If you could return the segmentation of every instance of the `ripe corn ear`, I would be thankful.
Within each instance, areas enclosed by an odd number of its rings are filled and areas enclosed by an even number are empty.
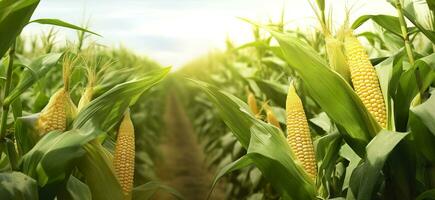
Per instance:
[[[251,92],[248,93],[248,97],[247,101],[249,106],[251,110],[254,114],[256,117],[259,113],[259,112],[256,101],[254,94]]]
[[[117,140],[115,146],[114,160],[114,164],[115,172],[119,181],[126,199],[130,199],[133,186],[134,171],[135,157],[135,140],[134,129],[132,121],[131,121],[129,113],[126,113],[120,125],[118,132]]]
[[[362,101],[365,106],[368,110],[373,116],[380,125],[385,128],[387,121],[386,108],[384,100],[380,86],[377,74],[374,67],[373,67],[365,50],[357,38],[350,33],[345,36],[345,49],[347,60],[350,70],[352,83],[355,91]]]
[[[308,124],[301,100],[297,94],[295,89],[292,84],[289,89],[286,101],[287,127],[287,139],[290,146],[297,159],[302,165],[304,169],[309,176],[314,181],[316,178],[317,170],[317,166],[315,156],[314,148],[311,137]]]
[[[62,88],[57,91],[50,99],[48,104],[46,106],[42,111],[37,121],[37,129],[40,136],[42,136],[48,132],[56,130],[65,131],[68,123],[68,119],[74,118],[76,114],[76,108],[69,95],[69,93]]]

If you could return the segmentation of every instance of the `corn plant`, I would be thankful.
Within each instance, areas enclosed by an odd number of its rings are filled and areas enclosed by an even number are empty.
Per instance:
[[[139,57],[128,51],[121,49],[107,49],[94,44],[86,46],[84,42],[79,44],[79,48],[71,48],[72,45],[54,45],[53,39],[56,35],[52,28],[44,37],[29,39],[18,36],[26,25],[37,23],[69,28],[79,31],[81,36],[87,34],[99,35],[84,28],[56,19],[38,19],[29,21],[39,1],[24,0],[20,1],[0,1],[0,28],[2,37],[0,41],[1,74],[5,81],[1,83],[2,89],[2,111],[0,129],[1,136],[0,153],[0,199],[150,199],[157,190],[162,189],[172,193],[178,198],[182,198],[176,191],[156,181],[152,165],[152,152],[156,149],[146,149],[141,142],[135,142],[135,137],[142,138],[155,135],[154,141],[158,140],[160,130],[155,128],[160,119],[152,120],[160,110],[143,106],[157,101],[143,99],[149,96],[150,89],[164,78],[171,68],[161,68],[157,63],[148,59]],[[150,109],[154,114],[145,116],[138,116],[134,113]],[[147,121],[151,123],[141,123],[135,127],[133,122],[138,120]],[[32,44],[30,50],[22,47],[28,42]],[[144,100],[135,105],[138,99]],[[148,138],[147,143],[153,143]]]
[[[359,17],[351,24],[346,20],[337,36],[333,36],[325,18],[325,1],[316,1],[319,19],[323,28],[315,31],[313,39],[300,35],[298,31],[281,29],[273,24],[261,24],[246,20],[278,42],[278,47],[263,41],[256,41],[231,50],[239,53],[218,60],[207,61],[225,64],[219,75],[212,72],[211,80],[198,76],[201,81],[193,81],[209,98],[225,123],[246,151],[239,159],[221,168],[216,180],[228,173],[250,166],[255,166],[283,199],[343,198],[350,199],[418,199],[433,198],[433,158],[433,134],[429,134],[431,125],[423,122],[433,121],[431,116],[422,113],[430,113],[434,110],[429,108],[434,80],[433,61],[433,29],[423,26],[412,2],[391,1],[391,5],[397,10],[397,16],[381,15],[368,15]],[[272,107],[279,107],[277,121],[286,126],[268,124],[266,108],[266,119],[259,118],[251,97],[241,95],[245,86],[250,87],[262,101],[271,101]],[[379,30],[355,35],[359,26],[371,19]],[[226,86],[226,82],[218,81],[234,72],[239,80],[227,81],[234,86]],[[300,104],[285,103],[286,95],[301,97]],[[238,66],[247,66],[235,69],[226,63],[234,62],[234,56],[243,61]],[[308,130],[311,134],[300,139],[291,136]],[[303,105],[303,111],[290,109],[296,105]],[[365,46],[359,41],[366,37],[370,45]],[[279,111],[287,110],[287,122]],[[258,54],[243,50],[248,48],[262,52]],[[304,123],[304,111],[308,120],[308,129]],[[314,142],[314,156],[310,146],[311,138]],[[417,37],[422,44],[417,47]],[[313,157],[316,161],[315,165],[310,162]],[[428,9],[433,8],[428,0]],[[372,54],[368,53],[367,49],[373,49]],[[289,78],[295,86],[290,86]]]

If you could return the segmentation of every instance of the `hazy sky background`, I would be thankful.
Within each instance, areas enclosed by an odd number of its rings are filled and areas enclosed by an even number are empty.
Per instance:
[[[104,38],[93,37],[99,42],[110,46],[123,45],[133,50],[139,54],[148,56],[164,65],[170,65],[177,67],[201,55],[206,54],[209,50],[224,47],[227,35],[238,44],[252,40],[251,29],[250,25],[236,18],[241,17],[264,22],[270,19],[278,22],[283,6],[285,6],[286,18],[289,27],[310,27],[317,26],[313,11],[306,0],[153,0],[56,0],[42,0],[32,19],[43,18],[56,18],[79,25],[84,21],[90,20],[90,30],[100,33]],[[363,14],[395,14],[392,6],[388,4],[386,0],[330,0],[326,2],[333,2],[334,21],[341,23],[343,19],[345,5],[353,5],[353,19]],[[48,30],[50,26],[33,24],[24,30],[23,35],[38,34]],[[59,38],[67,37],[73,40],[76,36],[74,31],[59,28]]]

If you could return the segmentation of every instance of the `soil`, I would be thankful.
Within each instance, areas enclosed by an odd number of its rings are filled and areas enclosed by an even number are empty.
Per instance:
[[[169,95],[166,102],[165,121],[165,133],[159,146],[159,150],[161,154],[160,158],[165,158],[156,161],[156,171],[160,181],[175,189],[184,196],[186,200],[203,200],[207,198],[215,172],[209,171],[204,162],[205,156],[193,130],[188,117],[175,95]],[[219,200],[224,199],[224,190],[222,185],[218,185],[214,190],[210,199],[213,200]],[[176,198],[161,191],[155,195],[153,199],[160,200],[171,200]]]

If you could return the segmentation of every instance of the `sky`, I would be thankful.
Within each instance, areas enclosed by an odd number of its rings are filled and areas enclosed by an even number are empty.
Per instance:
[[[288,27],[317,27],[315,16],[307,0],[73,0],[43,0],[39,5],[31,19],[48,18],[55,18],[79,25],[89,21],[89,29],[102,35],[102,37],[92,37],[99,43],[110,46],[117,46],[122,45],[134,51],[140,55],[144,55],[166,66],[179,67],[197,57],[205,54],[211,50],[224,48],[226,38],[228,37],[238,45],[252,40],[251,26],[238,18],[242,17],[261,22],[266,22],[270,20],[278,21],[284,6],[285,16]],[[332,4],[334,20],[338,22],[342,21],[344,17],[344,9],[345,5],[353,6],[352,18],[365,14],[394,14],[394,8],[384,0],[329,0]],[[31,24],[22,33],[28,36],[45,32],[51,27],[46,25]],[[66,29],[58,29],[58,41],[65,39],[73,40],[77,37],[74,31]]]

